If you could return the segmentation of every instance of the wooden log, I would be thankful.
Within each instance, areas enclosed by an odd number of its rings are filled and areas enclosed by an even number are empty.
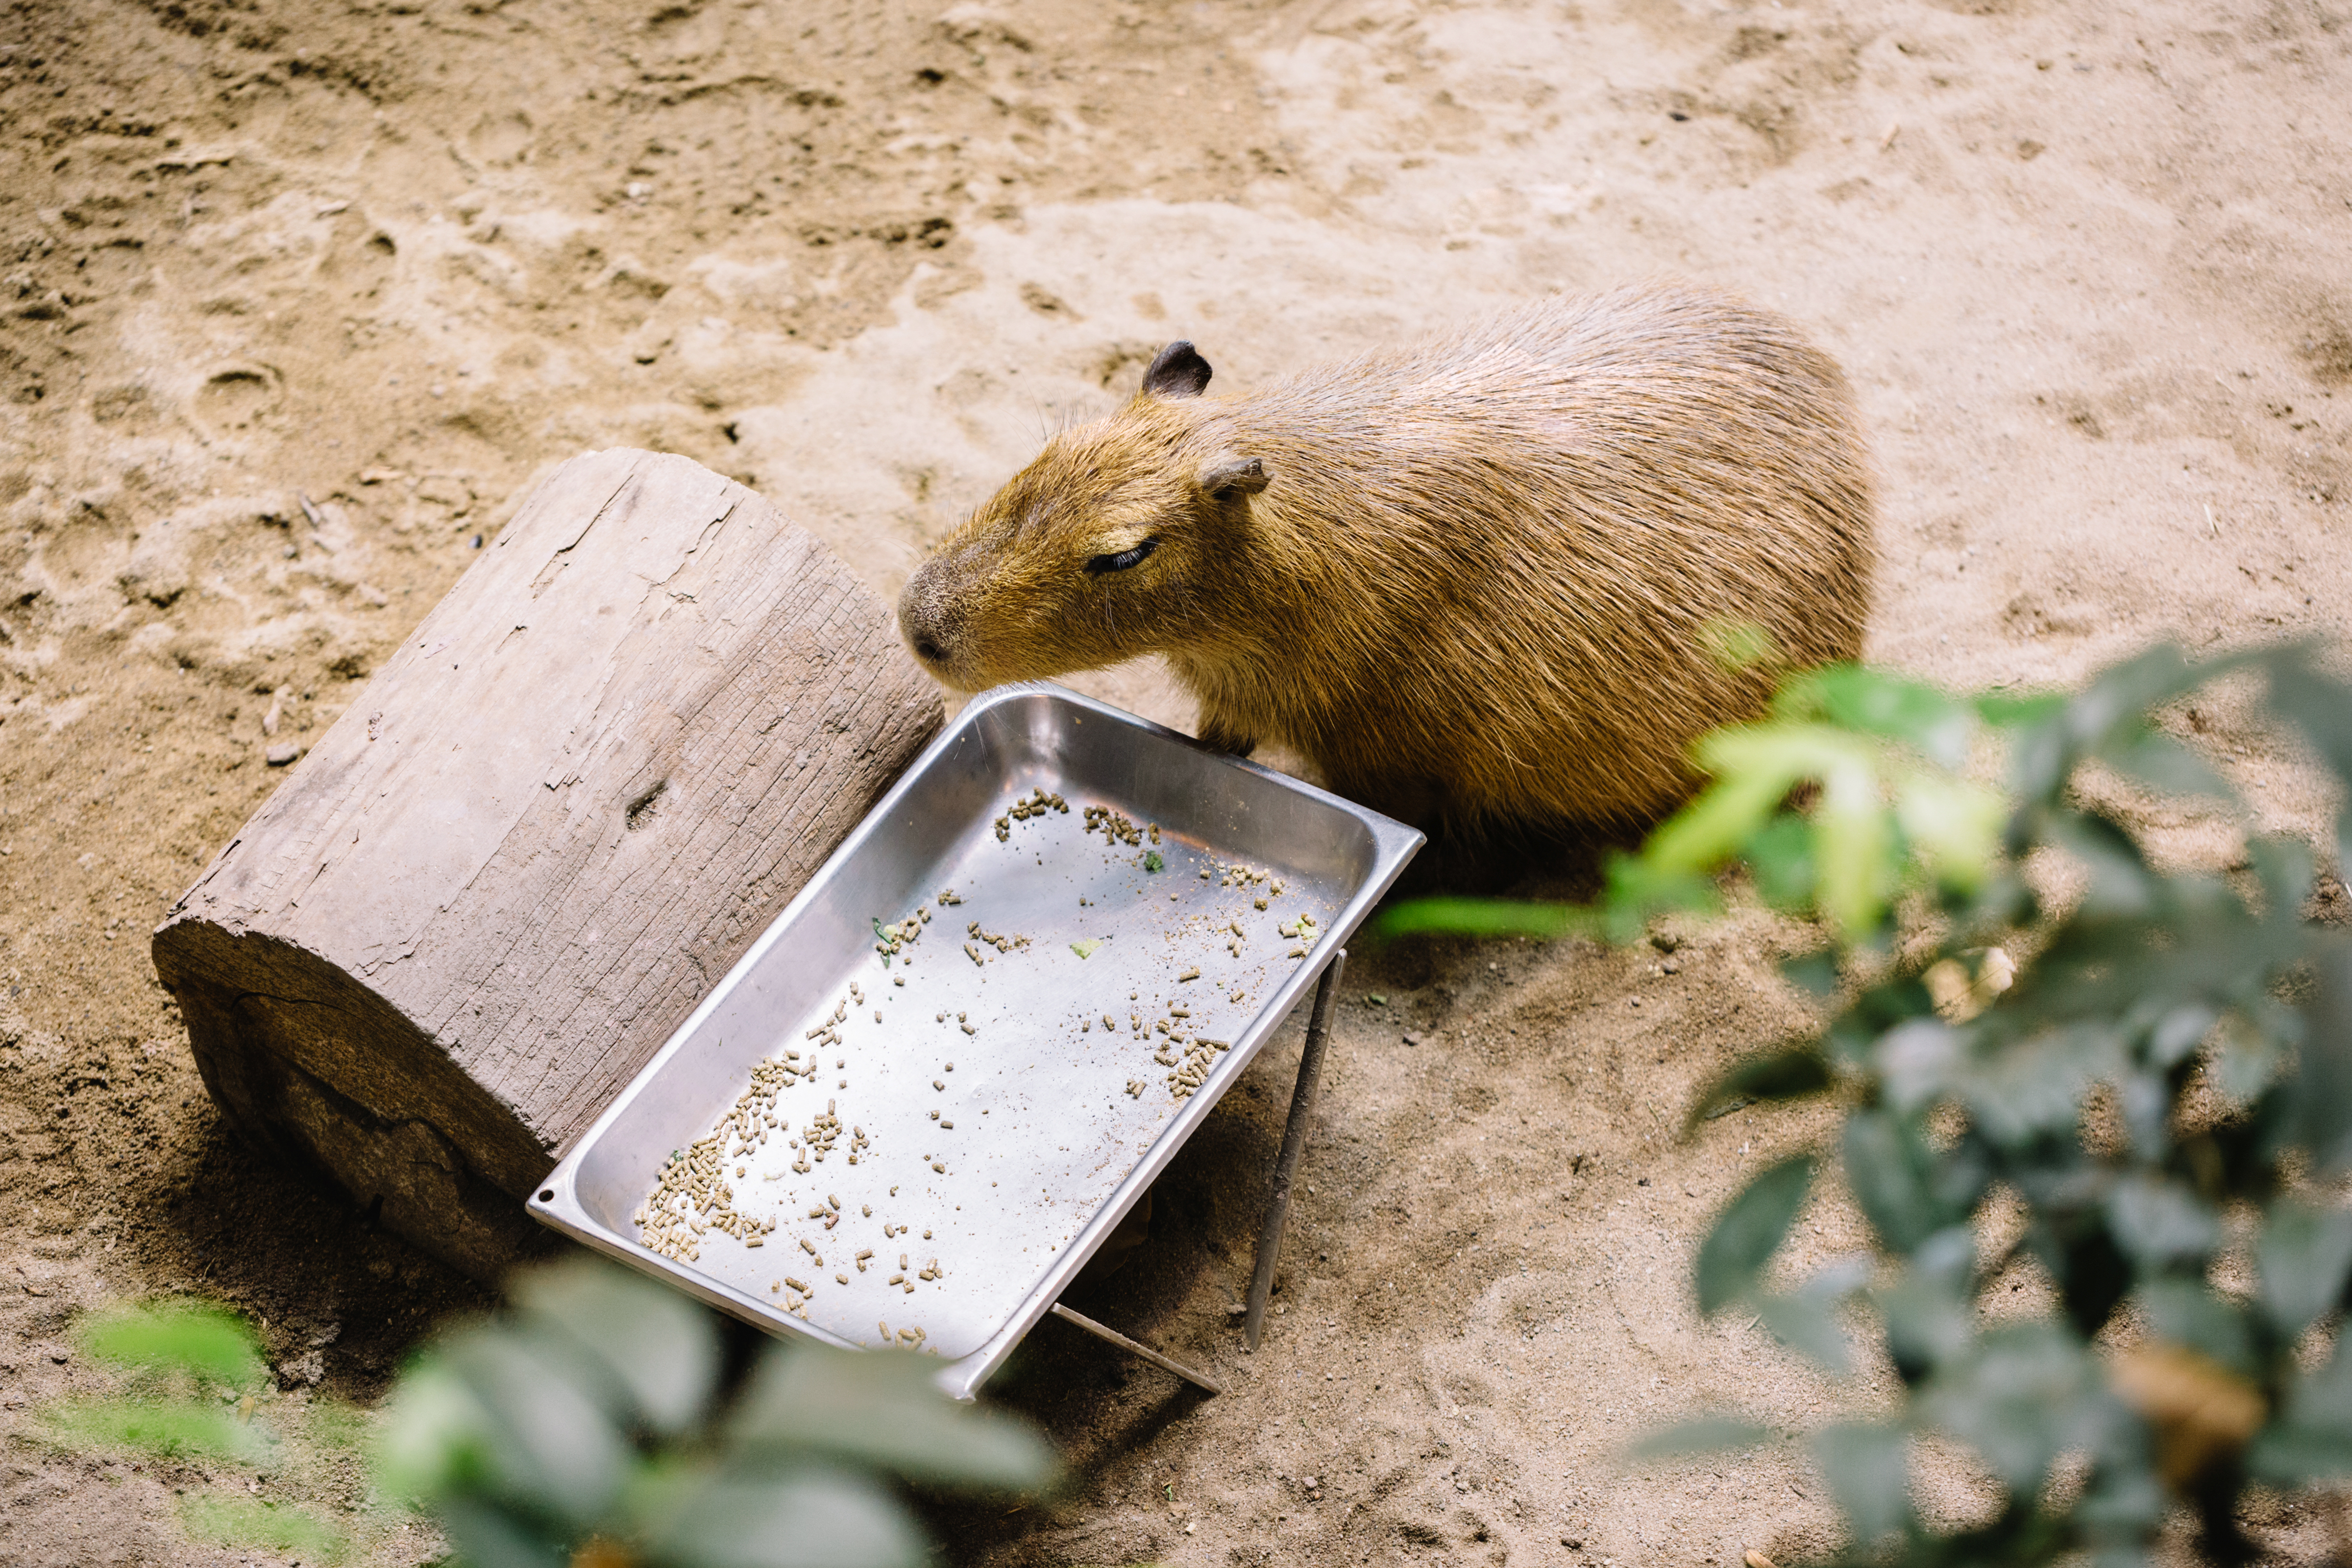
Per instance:
[[[155,968],[181,1005],[205,1083],[236,1125],[270,1149],[320,1169],[389,1227],[475,1275],[492,1279],[537,1237],[519,1203],[826,858],[943,721],[938,690],[900,648],[889,611],[820,544],[755,494],[682,458],[617,449],[575,458],[551,475],[174,908],[152,941]]]

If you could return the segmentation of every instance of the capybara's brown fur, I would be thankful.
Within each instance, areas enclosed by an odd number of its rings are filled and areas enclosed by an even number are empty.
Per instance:
[[[1239,752],[1268,740],[1302,752],[1336,791],[1409,819],[1638,825],[1674,806],[1694,785],[1686,750],[1708,728],[1752,717],[1788,671],[1859,655],[1872,567],[1873,484],[1843,373],[1788,321],[1711,290],[1663,284],[1537,303],[1419,345],[1302,372],[1247,396],[1202,397],[1210,369],[1186,342],[1164,350],[1123,410],[1058,436],[918,571],[898,605],[906,640],[941,681],[967,691],[1161,653],[1199,701],[1202,739]]]

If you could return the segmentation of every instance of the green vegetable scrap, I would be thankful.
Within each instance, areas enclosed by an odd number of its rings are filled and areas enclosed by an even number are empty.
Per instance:
[[[1144,868],[1149,872],[1158,872],[1164,868],[1165,862],[1158,851],[1146,851],[1143,859]]]
[[[1106,938],[1087,938],[1072,942],[1069,945],[1072,951],[1083,960],[1088,958],[1109,940]]]

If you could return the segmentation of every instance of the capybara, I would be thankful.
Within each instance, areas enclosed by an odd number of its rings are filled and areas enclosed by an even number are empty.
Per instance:
[[[900,596],[899,625],[915,655],[944,683],[968,691],[1160,654],[1198,700],[1202,740],[1237,753],[1276,741],[1306,757],[1333,790],[1408,820],[1466,826],[1508,820],[1624,826],[1654,820],[1694,787],[1687,749],[1706,729],[1755,716],[1787,672],[1859,655],[1873,565],[1871,470],[1845,377],[1791,322],[1721,292],[1661,283],[1533,303],[1425,342],[1301,372],[1244,396],[1205,397],[1212,369],[1188,342],[1169,344],[1118,413],[1059,434],[919,569]]]

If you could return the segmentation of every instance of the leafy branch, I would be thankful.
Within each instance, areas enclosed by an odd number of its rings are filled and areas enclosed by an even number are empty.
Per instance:
[[[950,1490],[1027,1491],[1046,1484],[1057,1468],[1049,1448],[1024,1424],[952,1402],[932,1382],[939,1363],[916,1353],[764,1345],[730,1398],[723,1387],[720,1340],[712,1314],[663,1286],[585,1257],[518,1279],[509,1314],[439,1335],[399,1377],[371,1445],[362,1418],[335,1407],[311,1405],[299,1441],[288,1441],[270,1420],[268,1374],[251,1327],[221,1308],[186,1300],[114,1308],[82,1320],[78,1334],[83,1352],[127,1374],[123,1394],[53,1402],[39,1413],[43,1436],[70,1451],[131,1453],[192,1465],[212,1462],[271,1471],[303,1447],[356,1463],[372,1458],[373,1530],[356,1541],[314,1506],[209,1492],[190,1495],[182,1523],[196,1538],[299,1552],[306,1561],[338,1562],[418,1506],[436,1518],[463,1568],[918,1568],[930,1549],[895,1482]]]
[[[1695,1285],[1702,1311],[1750,1310],[1783,1342],[1835,1373],[1853,1364],[1843,1320],[1864,1318],[1904,1387],[1900,1410],[1884,1421],[1836,1423],[1803,1439],[1849,1522],[1853,1562],[2034,1564],[2088,1551],[2105,1563],[2147,1561],[2169,1506],[2187,1506],[2213,1560],[2242,1563],[2258,1553],[2236,1521],[2250,1483],[2296,1488],[2352,1476],[2352,1351],[2336,1330],[2352,1296],[2352,1215],[2335,1196],[2352,1170],[2352,938],[2304,917],[2315,870],[2306,844],[2258,835],[2229,872],[2159,869],[2128,824],[2082,786],[2092,769],[2150,790],[2236,805],[2229,784],[2153,721],[2154,711],[2226,675],[2260,679],[2269,716],[2294,731],[2338,785],[2335,863],[2352,842],[2352,694],[2299,647],[2197,662],[2160,647],[2108,671],[2071,699],[1953,698],[1915,682],[1852,666],[1811,673],[1786,687],[1765,721],[1708,736],[1696,754],[1713,782],[1634,855],[1616,857],[1591,910],[1431,900],[1392,910],[1382,929],[1633,937],[1661,913],[1718,908],[1722,873],[1740,867],[1768,905],[1819,921],[1832,946],[1783,965],[1790,979],[1835,1005],[1820,1033],[1740,1063],[1698,1099],[1692,1123],[1727,1103],[1829,1097],[1845,1108],[1836,1144],[1765,1170],[1725,1209],[1699,1250]],[[1768,1271],[1831,1156],[1869,1224],[1876,1258],[1827,1268],[1790,1290],[1768,1285]],[[2001,1489],[1993,1517],[1954,1532],[1930,1530],[1910,1501],[1909,1441],[1931,1432],[1972,1448]],[[2056,1310],[2037,1319],[1989,1321],[1985,1299],[1994,1281],[2027,1259],[2050,1280]],[[1717,1419],[1665,1435],[1658,1451],[1756,1443],[1771,1433]],[[2252,1237],[2253,1289],[2215,1282],[2233,1226]],[[2022,1211],[2022,1235],[1998,1251],[1981,1243],[1989,1206],[2004,1198]],[[2026,873],[2037,856],[2072,867],[2074,889],[2053,905]],[[1969,777],[1969,762],[1997,747],[2008,755],[2006,795]],[[2084,1463],[2079,1487],[2047,1486],[2066,1455]]]
[[[438,1518],[466,1568],[912,1568],[927,1560],[927,1542],[889,1479],[949,1489],[1022,1491],[1045,1484],[1056,1468],[1049,1449],[1025,1425],[949,1400],[931,1381],[939,1363],[913,1352],[855,1352],[768,1343],[735,1398],[721,1399],[721,1348],[712,1315],[673,1291],[608,1264],[584,1258],[526,1277],[511,1292],[510,1316],[442,1337],[402,1378],[390,1401],[378,1474],[389,1490],[418,1500]]]

